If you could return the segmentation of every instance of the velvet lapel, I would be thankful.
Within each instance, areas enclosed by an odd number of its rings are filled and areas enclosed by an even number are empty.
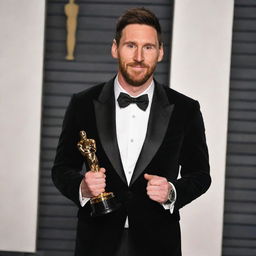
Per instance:
[[[131,180],[130,185],[131,186],[146,168],[156,153],[163,141],[168,125],[171,116],[173,111],[174,105],[169,103],[166,93],[162,85],[155,82],[155,88],[150,114],[148,123],[148,127],[146,137],[140,155],[136,164],[134,172]]]
[[[114,88],[113,84],[114,82],[114,78],[105,84],[99,96],[98,100],[94,100],[94,105],[98,132],[103,148],[114,168],[120,177],[123,181],[123,182],[127,184],[127,181],[124,173],[119,151],[116,134],[115,107],[114,92]]]

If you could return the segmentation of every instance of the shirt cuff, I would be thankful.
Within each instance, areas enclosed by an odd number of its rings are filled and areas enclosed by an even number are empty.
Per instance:
[[[177,196],[176,190],[174,185],[170,182],[168,183],[171,184],[172,188],[174,192],[174,200],[170,203],[165,203],[161,205],[163,206],[165,210],[170,210],[171,215],[173,213],[176,200]]]
[[[81,207],[84,207],[86,203],[91,199],[89,198],[83,197],[82,195],[81,188],[81,184],[83,181],[80,183],[79,192],[79,199]]]

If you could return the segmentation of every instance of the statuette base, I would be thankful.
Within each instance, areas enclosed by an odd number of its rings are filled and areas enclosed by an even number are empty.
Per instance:
[[[95,217],[96,216],[101,216],[112,212],[116,210],[120,207],[120,205],[117,201],[113,193],[111,192],[105,192],[96,197],[93,197],[90,201],[92,210],[91,215],[91,216]]]

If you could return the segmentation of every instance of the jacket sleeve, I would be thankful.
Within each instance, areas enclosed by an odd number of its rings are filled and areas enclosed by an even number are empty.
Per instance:
[[[211,183],[208,151],[206,143],[205,130],[202,116],[200,111],[200,107],[198,102],[196,102],[191,109],[191,111],[189,114],[189,120],[185,129],[185,135],[180,154],[179,163],[181,167],[180,172],[181,178],[173,182],[177,192],[177,198],[175,204],[175,210],[177,210],[189,203],[207,191]]]
[[[62,194],[73,201],[80,207],[79,196],[79,187],[83,177],[80,173],[82,169],[83,163],[83,158],[80,153],[77,147],[77,143],[79,140],[79,131],[78,124],[76,116],[76,100],[75,95],[72,98],[66,111],[58,144],[56,152],[56,156],[52,170],[52,178],[53,182]]]

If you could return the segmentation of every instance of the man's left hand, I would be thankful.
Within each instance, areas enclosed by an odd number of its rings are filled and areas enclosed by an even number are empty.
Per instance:
[[[144,178],[148,181],[147,186],[147,193],[150,199],[162,204],[166,202],[168,200],[168,196],[171,190],[171,185],[167,180],[166,178],[160,176],[154,175],[144,174]]]

